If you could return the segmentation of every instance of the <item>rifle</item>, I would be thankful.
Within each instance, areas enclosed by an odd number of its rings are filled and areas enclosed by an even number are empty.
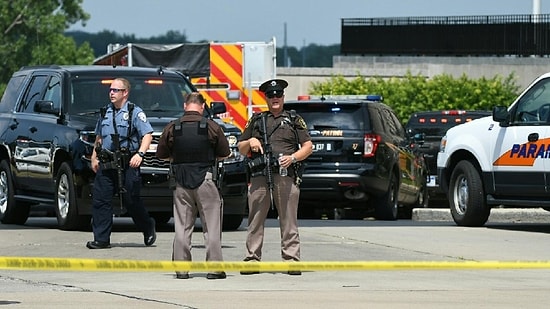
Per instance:
[[[112,141],[116,151],[113,152],[113,157],[115,165],[117,172],[118,179],[119,195],[121,211],[122,213],[123,205],[123,194],[127,193],[126,189],[123,182],[123,175],[124,163],[123,156],[121,152],[119,134],[111,134]]]
[[[262,113],[262,125],[261,129],[262,131],[262,137],[264,144],[264,158],[266,165],[265,170],[266,168],[266,178],[270,196],[270,201],[271,209],[274,210],[274,201],[273,194],[274,186],[273,182],[272,163],[272,151],[267,132],[267,127],[266,123],[267,113]]]

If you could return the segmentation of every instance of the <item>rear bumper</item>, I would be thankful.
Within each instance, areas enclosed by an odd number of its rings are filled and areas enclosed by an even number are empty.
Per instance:
[[[300,186],[300,199],[301,203],[300,207],[304,206],[309,208],[322,207],[324,203],[329,203],[333,207],[360,207],[367,208],[366,202],[373,196],[382,196],[387,190],[389,183],[388,179],[376,176],[373,171],[363,171],[360,173],[312,173],[304,174],[302,178],[303,180]]]

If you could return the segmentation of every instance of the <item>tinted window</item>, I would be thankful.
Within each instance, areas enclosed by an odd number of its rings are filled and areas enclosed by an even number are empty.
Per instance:
[[[31,83],[21,105],[18,110],[30,113],[34,113],[34,106],[35,102],[42,99],[42,92],[45,87],[48,77],[47,75],[38,75],[32,77]]]
[[[7,86],[2,98],[0,102],[0,111],[3,112],[12,111],[16,103],[17,97],[20,92],[20,88],[21,88],[26,76],[22,75],[18,75],[20,76],[15,76],[11,78]]]
[[[296,110],[297,114],[303,117],[307,125],[309,130],[335,129],[348,130],[365,130],[366,125],[363,115],[363,111],[360,104],[340,104],[318,103],[304,103],[286,104],[285,102],[285,110]]]
[[[142,77],[134,77],[130,80],[131,86],[129,100],[139,106],[146,111],[148,115],[157,112],[173,112],[178,114],[183,112],[183,97],[192,91],[183,80],[177,79],[165,79]],[[102,107],[109,103],[109,89],[112,79],[102,79],[98,77],[80,77],[72,81],[71,98],[71,111],[74,113],[80,113],[93,111],[97,111]]]
[[[380,112],[381,116],[383,120],[383,124],[386,130],[385,131],[390,133],[391,135],[396,136],[403,136],[404,132],[399,121],[396,117],[390,110],[386,109],[382,109]]]
[[[522,96],[520,100],[515,106],[515,111],[512,116],[512,123],[517,125],[528,124],[548,124],[550,121],[550,79],[543,79],[531,88]]]
[[[60,110],[61,106],[61,87],[60,78],[57,76],[53,76],[50,80],[44,96],[44,100],[50,101],[54,102],[52,107],[57,110]]]

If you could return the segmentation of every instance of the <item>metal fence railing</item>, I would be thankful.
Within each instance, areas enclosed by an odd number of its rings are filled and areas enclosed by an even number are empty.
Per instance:
[[[512,55],[517,56],[528,56],[532,55],[545,56],[550,55],[550,14],[536,14],[530,15],[461,16],[433,17],[364,18],[344,18],[341,22],[341,54],[346,55],[354,54],[395,55],[426,55],[481,56],[485,55],[498,56]]]

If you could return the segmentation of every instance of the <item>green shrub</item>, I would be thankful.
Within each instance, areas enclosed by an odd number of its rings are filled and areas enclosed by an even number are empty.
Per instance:
[[[402,122],[406,122],[412,113],[419,111],[446,110],[454,109],[465,110],[491,110],[493,106],[500,105],[509,106],[519,93],[519,87],[516,83],[514,73],[505,78],[498,75],[490,79],[484,78],[472,79],[463,74],[459,79],[446,74],[435,76],[430,79],[420,75],[414,76],[409,73],[402,78],[384,78],[380,77],[370,78],[358,76],[350,80],[340,76],[334,76],[325,82],[312,83],[309,92],[313,95],[343,95],[376,94],[382,95],[386,104],[392,107]]]

